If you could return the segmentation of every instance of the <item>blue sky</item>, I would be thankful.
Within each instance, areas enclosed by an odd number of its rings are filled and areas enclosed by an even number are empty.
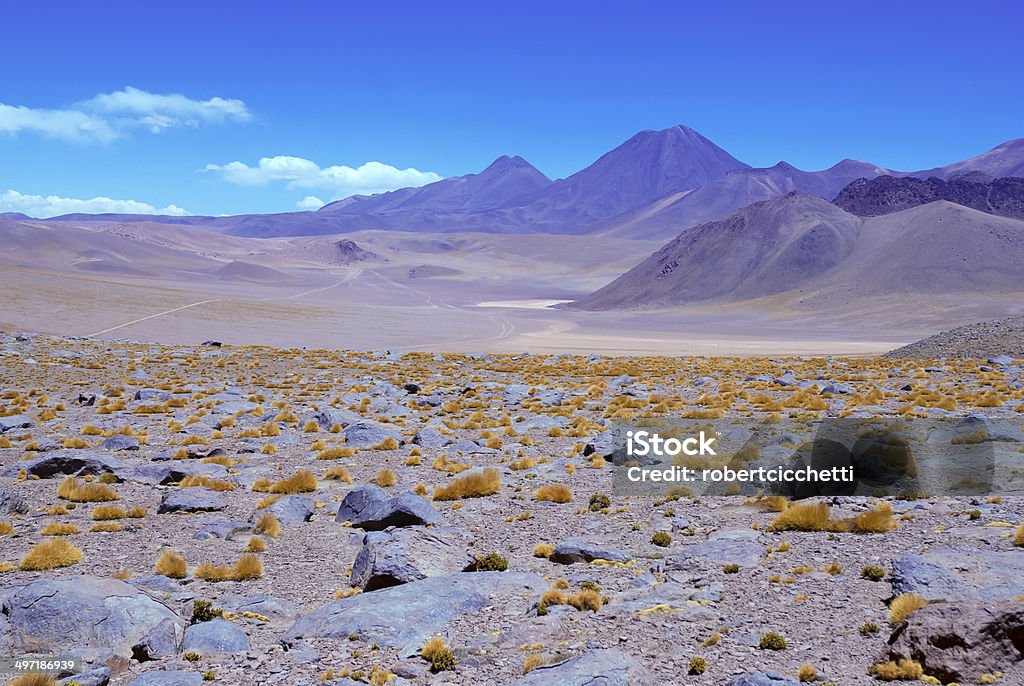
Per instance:
[[[923,169],[979,154],[1008,139],[1024,137],[1024,86],[1019,49],[1024,6],[1015,2],[633,2],[263,2],[127,2],[6,2],[0,47],[0,210],[163,209],[200,214],[284,211],[346,195],[478,171],[500,154],[520,154],[551,177],[566,177],[641,129],[688,124],[748,164],[765,167],[783,159],[804,169],[819,169],[848,156],[896,169]]]

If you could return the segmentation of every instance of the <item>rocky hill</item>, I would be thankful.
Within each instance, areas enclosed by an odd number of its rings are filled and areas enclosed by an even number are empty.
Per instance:
[[[884,175],[871,179],[857,179],[841,190],[833,202],[839,207],[853,214],[864,217],[879,216],[908,209],[939,200],[943,200],[988,213],[1020,219],[1024,218],[1024,178],[1013,177],[992,179],[979,172],[956,176],[947,181],[935,177],[924,179]]]

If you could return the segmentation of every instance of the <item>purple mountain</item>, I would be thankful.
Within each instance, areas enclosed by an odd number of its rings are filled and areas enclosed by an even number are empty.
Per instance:
[[[1024,138],[1004,142],[987,152],[960,162],[953,163],[945,166],[913,173],[908,175],[920,178],[936,177],[945,180],[955,175],[973,172],[980,172],[992,178],[1013,177],[1024,177]]]
[[[733,171],[721,178],[691,192],[664,197],[654,203],[608,221],[599,229],[604,233],[636,238],[669,238],[688,228],[714,220],[753,203],[779,197],[795,191],[830,200],[842,189],[855,180],[861,178],[873,178],[890,172],[867,162],[846,159],[825,170],[810,172],[801,170],[783,161],[769,168],[752,168]]]
[[[646,205],[667,195],[692,190],[722,178],[731,171],[749,167],[695,131],[685,126],[676,126],[659,131],[645,130],[635,135],[584,169],[550,186],[532,197],[523,209],[532,217],[557,222],[572,221],[578,225],[584,225],[621,214]]]

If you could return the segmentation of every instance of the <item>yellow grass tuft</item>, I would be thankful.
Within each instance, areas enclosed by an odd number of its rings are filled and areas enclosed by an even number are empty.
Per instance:
[[[873,665],[868,668],[868,672],[873,675],[882,680],[889,681],[901,680],[902,681],[911,681],[920,679],[924,674],[921,664],[915,661],[906,659],[901,659],[896,662],[891,661]]]
[[[355,455],[354,449],[350,447],[332,447],[320,451],[316,456],[316,459],[328,460],[352,457]]]
[[[254,554],[247,553],[242,555],[233,567],[215,565],[208,563],[200,563],[193,574],[198,578],[213,582],[232,580],[240,581],[261,578],[263,571],[262,561]]]
[[[397,482],[397,477],[394,471],[385,467],[377,473],[372,482],[381,487],[389,487],[394,486]]]
[[[317,491],[317,480],[314,474],[307,470],[300,470],[290,477],[271,483],[266,479],[261,479],[254,483],[252,489],[253,491],[266,492],[277,494],[293,494]]]
[[[49,522],[40,532],[41,535],[46,536],[63,536],[72,535],[80,533],[80,528],[73,524],[67,523]]]
[[[534,556],[540,558],[549,558],[554,551],[554,546],[547,543],[539,543],[534,547],[533,554]]]
[[[112,520],[125,518],[129,515],[124,508],[114,505],[101,505],[94,508],[91,513],[91,518],[95,521]]]
[[[583,611],[587,610],[595,612],[599,611],[603,605],[603,601],[600,592],[593,589],[581,589],[567,598],[567,603],[578,610]]]
[[[236,489],[235,484],[225,480],[208,477],[201,475],[188,475],[181,481],[179,485],[184,488],[193,487],[204,487],[214,491],[232,491]]]
[[[64,448],[69,449],[82,449],[89,448],[90,444],[85,439],[78,437],[71,438],[65,438],[62,442]]]
[[[13,525],[10,521],[4,520],[0,520],[0,535],[10,535],[14,533],[14,529]]]
[[[829,527],[830,507],[825,503],[794,503],[780,513],[769,526],[769,531],[823,531]]]
[[[118,500],[120,496],[109,486],[105,484],[81,483],[77,477],[66,477],[58,487],[57,493],[59,497],[74,502],[106,502]]]
[[[338,480],[347,483],[352,483],[352,478],[347,469],[341,466],[335,466],[327,469],[324,474],[323,478],[327,480]]]
[[[547,484],[537,489],[534,494],[537,501],[548,501],[558,503],[567,503],[572,501],[573,497],[569,488],[561,484]]]
[[[797,675],[799,681],[804,683],[813,682],[818,679],[818,670],[813,665],[805,664],[799,668]]]
[[[436,672],[453,670],[456,665],[456,660],[453,652],[446,644],[443,638],[439,637],[433,637],[427,641],[421,650],[421,655],[430,662],[432,671]]]
[[[1014,544],[1017,546],[1024,546],[1024,525],[1020,525],[1016,530],[1014,536]]]
[[[256,523],[256,528],[262,533],[276,539],[280,535],[282,528],[279,519],[274,515],[270,513],[265,513]]]
[[[921,596],[913,593],[905,593],[892,600],[889,606],[889,624],[896,627],[909,617],[915,611],[929,604],[929,601]]]
[[[436,488],[432,499],[439,501],[445,501],[466,498],[487,496],[497,493],[501,484],[500,476],[496,469],[489,467],[480,471],[458,477],[451,481],[448,485]]]
[[[877,509],[861,513],[844,523],[852,533],[885,533],[893,530],[898,526],[898,522],[894,519],[892,508],[885,504]]]
[[[27,672],[18,676],[8,683],[7,686],[57,686],[58,682],[54,676],[36,672]]]
[[[253,536],[249,541],[245,549],[245,552],[252,553],[258,553],[263,552],[267,549],[267,545],[264,539],[258,536]]]
[[[65,539],[61,538],[57,538],[38,543],[20,561],[19,568],[24,571],[39,571],[60,568],[73,565],[83,560],[83,552]]]
[[[155,564],[155,573],[161,575],[171,578],[178,579],[185,578],[187,571],[187,563],[184,557],[166,548],[158,558]]]

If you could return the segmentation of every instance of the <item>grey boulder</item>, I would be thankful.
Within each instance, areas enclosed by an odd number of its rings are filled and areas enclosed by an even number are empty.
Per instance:
[[[755,530],[716,531],[706,541],[685,547],[666,562],[666,570],[681,570],[693,568],[694,564],[702,562],[714,565],[738,564],[742,567],[756,567],[766,555],[765,545],[755,542],[759,535]]]
[[[516,681],[511,682],[510,686],[603,686],[643,686],[656,683],[652,676],[631,656],[618,650],[609,649],[590,652],[555,664],[538,667]]]
[[[453,439],[435,428],[427,426],[421,429],[413,436],[412,443],[429,450],[436,450],[452,444]]]
[[[27,415],[22,414],[0,417],[0,435],[14,429],[27,428],[31,428],[34,424]]]
[[[213,539],[232,540],[237,537],[253,535],[257,533],[253,524],[249,522],[238,520],[219,519],[214,521],[208,522],[192,537],[196,540],[208,540]]]
[[[192,487],[172,490],[164,495],[158,508],[158,513],[186,512],[187,513],[207,511],[219,511],[225,509],[227,505],[223,498],[216,492],[203,487]]]
[[[99,475],[118,472],[126,468],[123,463],[107,455],[86,450],[70,450],[55,451],[31,460],[17,462],[8,469],[6,475],[13,476],[23,469],[31,476],[37,476],[41,478],[47,478],[59,475],[72,475],[76,476],[93,475]]]
[[[8,627],[7,636],[0,639],[0,646],[16,654],[25,652],[59,654],[74,645],[79,654],[104,661],[113,656],[125,661],[132,656],[134,646],[155,627],[166,621],[179,628],[185,623],[170,608],[123,581],[82,575],[36,581],[10,590],[0,603],[0,615],[6,618]]]
[[[202,655],[229,654],[247,652],[250,646],[248,638],[244,631],[234,624],[221,618],[216,618],[212,620],[191,625],[186,629],[182,645],[182,652],[194,651]]]
[[[316,503],[313,498],[299,495],[287,495],[280,498],[263,511],[277,517],[282,525],[289,526],[306,522],[310,520],[316,508]]]
[[[0,489],[0,514],[7,515],[12,515],[27,514],[29,510],[29,506],[23,497],[11,490],[7,489]]]
[[[125,686],[200,686],[204,683],[201,674],[198,672],[179,670],[168,670],[164,671],[151,671],[143,673],[132,680]]]
[[[382,530],[391,526],[400,527],[417,525],[440,524],[444,519],[424,498],[408,492],[389,498],[382,488],[370,483],[356,488],[349,492],[341,502],[336,515],[336,522],[348,522],[353,526],[369,530]]]
[[[139,441],[134,437],[121,434],[116,434],[105,439],[100,445],[100,449],[110,451],[122,451],[137,450],[141,447]]]
[[[888,659],[895,660],[903,658],[915,660],[921,664],[926,674],[937,678],[943,683],[957,682],[977,683],[982,675],[1019,667],[1024,656],[1024,602],[970,602],[934,603],[916,611],[889,637]]]
[[[601,560],[626,563],[630,558],[625,553],[598,543],[590,542],[577,538],[571,538],[557,544],[553,552],[549,557],[550,561],[562,564],[585,563]]]
[[[433,528],[409,527],[378,532],[372,531],[365,534],[362,548],[357,555],[352,568],[351,583],[367,591],[403,584],[429,577],[464,571],[473,564],[474,559],[469,550],[472,538],[468,532],[448,527]]]
[[[922,554],[905,555],[892,561],[893,594],[897,595],[912,592],[931,600],[1008,600],[1024,594],[1024,556],[1018,551],[989,551],[964,548],[943,548],[930,550]]]
[[[345,445],[358,449],[371,448],[379,445],[389,438],[401,443],[402,439],[401,434],[397,431],[379,423],[362,420],[349,425],[342,431],[345,438]]]
[[[352,634],[364,641],[398,649],[401,657],[415,656],[429,637],[437,633],[455,618],[481,609],[494,603],[507,603],[514,595],[531,596],[549,587],[549,583],[535,574],[515,572],[478,572],[432,577],[331,602],[299,618],[283,636],[285,644],[293,644],[309,638],[332,638],[347,639]]]

